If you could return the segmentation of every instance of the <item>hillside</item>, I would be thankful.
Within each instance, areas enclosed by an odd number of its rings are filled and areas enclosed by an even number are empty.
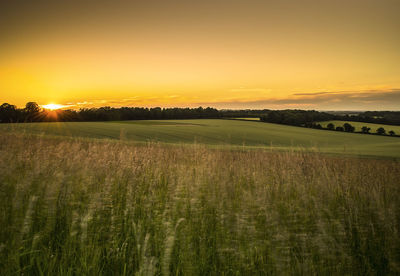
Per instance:
[[[275,124],[235,120],[200,119],[198,120],[162,120],[140,121],[106,122],[56,122],[52,123],[8,124],[0,125],[0,130],[7,131],[23,131],[29,133],[81,137],[116,139],[124,139],[137,142],[155,141],[166,143],[202,143],[210,145],[224,146],[229,145],[253,147],[267,147],[275,149],[300,149],[315,150],[328,153],[353,154],[367,156],[400,157],[400,139],[391,137],[385,137],[319,130]]]

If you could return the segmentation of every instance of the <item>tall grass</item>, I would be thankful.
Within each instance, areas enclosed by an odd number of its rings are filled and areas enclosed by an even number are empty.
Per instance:
[[[57,139],[19,134],[0,134],[0,275],[20,274],[59,275],[77,274],[96,275],[224,275],[279,274],[400,274],[400,165],[397,161],[329,157],[315,153],[230,150],[210,149],[201,145],[185,146],[168,146],[156,144],[135,145],[125,142],[86,140]]]

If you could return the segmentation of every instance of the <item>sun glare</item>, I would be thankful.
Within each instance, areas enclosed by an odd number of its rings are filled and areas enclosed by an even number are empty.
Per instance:
[[[51,110],[56,110],[61,108],[65,106],[58,104],[54,104],[50,103],[52,104],[42,105],[43,108]]]

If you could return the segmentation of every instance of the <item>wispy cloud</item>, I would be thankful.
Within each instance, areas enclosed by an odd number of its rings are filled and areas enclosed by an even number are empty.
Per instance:
[[[89,100],[73,103],[76,108],[86,108],[106,106],[119,107],[139,107],[166,106],[188,106],[192,104],[195,99],[176,94],[160,96],[133,96],[125,98],[119,99],[87,99]]]
[[[209,106],[219,108],[245,109],[249,108],[272,109],[298,108],[303,109],[332,110],[400,110],[400,87],[399,89],[379,90],[349,91],[326,91],[306,93],[294,93],[284,98],[267,97],[269,94],[254,97],[245,93],[241,95],[234,95],[227,97],[216,98],[202,101],[200,97],[191,97],[180,94],[176,94],[160,96],[134,96],[121,99],[93,99],[85,101],[73,103],[67,103],[72,107],[78,108],[107,106],[120,107],[125,106],[129,107],[140,106],[155,107],[153,106],[170,107],[186,107]]]
[[[390,89],[388,90],[377,90],[355,91],[330,91],[306,93],[295,93],[285,98],[268,98],[253,100],[230,100],[214,102],[199,102],[198,105],[206,105],[210,104],[222,108],[269,108],[273,109],[286,108],[306,108],[332,110],[354,109],[360,110],[364,109],[375,110],[389,109],[394,110],[400,110],[400,89]]]
[[[312,93],[296,93],[291,95],[298,96],[308,96],[319,95],[334,94],[339,94],[344,92],[314,92]]]

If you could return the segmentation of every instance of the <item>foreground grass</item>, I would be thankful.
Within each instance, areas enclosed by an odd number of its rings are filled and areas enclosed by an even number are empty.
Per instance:
[[[374,135],[361,135],[352,133],[336,132],[252,121],[236,120],[204,119],[196,120],[153,120],[110,122],[84,122],[9,124],[0,124],[0,131],[9,132],[13,130],[19,132],[75,137],[115,139],[121,139],[138,142],[144,142],[153,141],[167,143],[184,143],[188,144],[199,143],[217,146],[242,146],[275,148],[289,150],[295,148],[307,149],[312,151],[316,149],[321,152],[337,154],[400,158],[400,139],[392,137],[385,137]]]
[[[17,134],[0,134],[0,274],[70,275],[74,274],[103,275],[169,275],[334,274],[400,274],[400,185],[400,167],[397,161],[348,158],[334,158],[312,153],[226,150],[210,149],[200,145],[186,146],[168,146],[152,143],[141,145],[112,141],[57,139]]]

